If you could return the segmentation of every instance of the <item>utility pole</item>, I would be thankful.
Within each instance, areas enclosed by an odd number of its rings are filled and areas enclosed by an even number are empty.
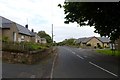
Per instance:
[[[52,26],[52,45],[51,43],[52,49],[52,54],[53,52],[53,23]]]
[[[52,25],[52,46],[53,44],[53,23]]]

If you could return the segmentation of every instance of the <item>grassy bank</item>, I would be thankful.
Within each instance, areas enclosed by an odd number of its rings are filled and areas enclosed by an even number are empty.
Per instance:
[[[101,53],[107,55],[114,56],[118,56],[116,57],[120,56],[120,51],[117,50],[113,51],[109,49],[102,49],[100,50],[96,50],[96,52]]]

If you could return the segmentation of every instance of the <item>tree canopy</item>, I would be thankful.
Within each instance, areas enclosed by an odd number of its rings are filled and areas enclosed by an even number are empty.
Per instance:
[[[71,45],[71,46],[75,45],[75,39],[73,38],[69,38],[71,39],[66,39],[61,42],[58,43],[58,45]]]
[[[94,32],[98,33],[102,36],[106,36],[111,38],[110,39],[114,41],[118,38],[119,38],[120,34],[120,2],[96,2],[98,3],[94,2],[78,2],[80,3],[76,2],[64,2],[64,3],[62,6],[61,4],[57,5],[61,8],[61,7],[64,8],[64,13],[66,16],[65,15],[65,20],[64,22],[68,24],[71,22],[74,23],[72,22],[76,22],[81,26],[86,26],[84,25],[94,26],[95,30]]]
[[[40,38],[45,38],[47,41],[47,43],[52,43],[52,40],[49,34],[48,34],[44,31],[39,31],[38,34],[38,36],[42,37]]]

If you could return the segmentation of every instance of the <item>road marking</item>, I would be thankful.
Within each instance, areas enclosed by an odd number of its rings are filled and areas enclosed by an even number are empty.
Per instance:
[[[73,52],[71,53],[75,54],[77,53]]]
[[[82,59],[84,59],[84,58],[78,55],[75,55]]]
[[[119,76],[115,74],[99,66],[91,62],[89,62],[89,63],[102,70],[116,77],[117,77]]]
[[[76,53],[69,49],[65,49],[71,52],[77,56],[82,59],[84,59],[84,58],[78,55],[76,55]]]
[[[35,78],[35,75],[31,75],[30,78]]]
[[[54,58],[51,71],[50,80],[52,80],[53,76],[54,69],[56,57],[57,57],[57,53],[56,53]]]

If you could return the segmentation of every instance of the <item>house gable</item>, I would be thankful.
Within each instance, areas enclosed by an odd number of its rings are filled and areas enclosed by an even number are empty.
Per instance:
[[[96,46],[97,48],[98,44],[102,47],[103,47],[103,42],[102,42],[98,39],[96,37],[92,37],[86,44],[91,44],[92,47],[95,47]]]

